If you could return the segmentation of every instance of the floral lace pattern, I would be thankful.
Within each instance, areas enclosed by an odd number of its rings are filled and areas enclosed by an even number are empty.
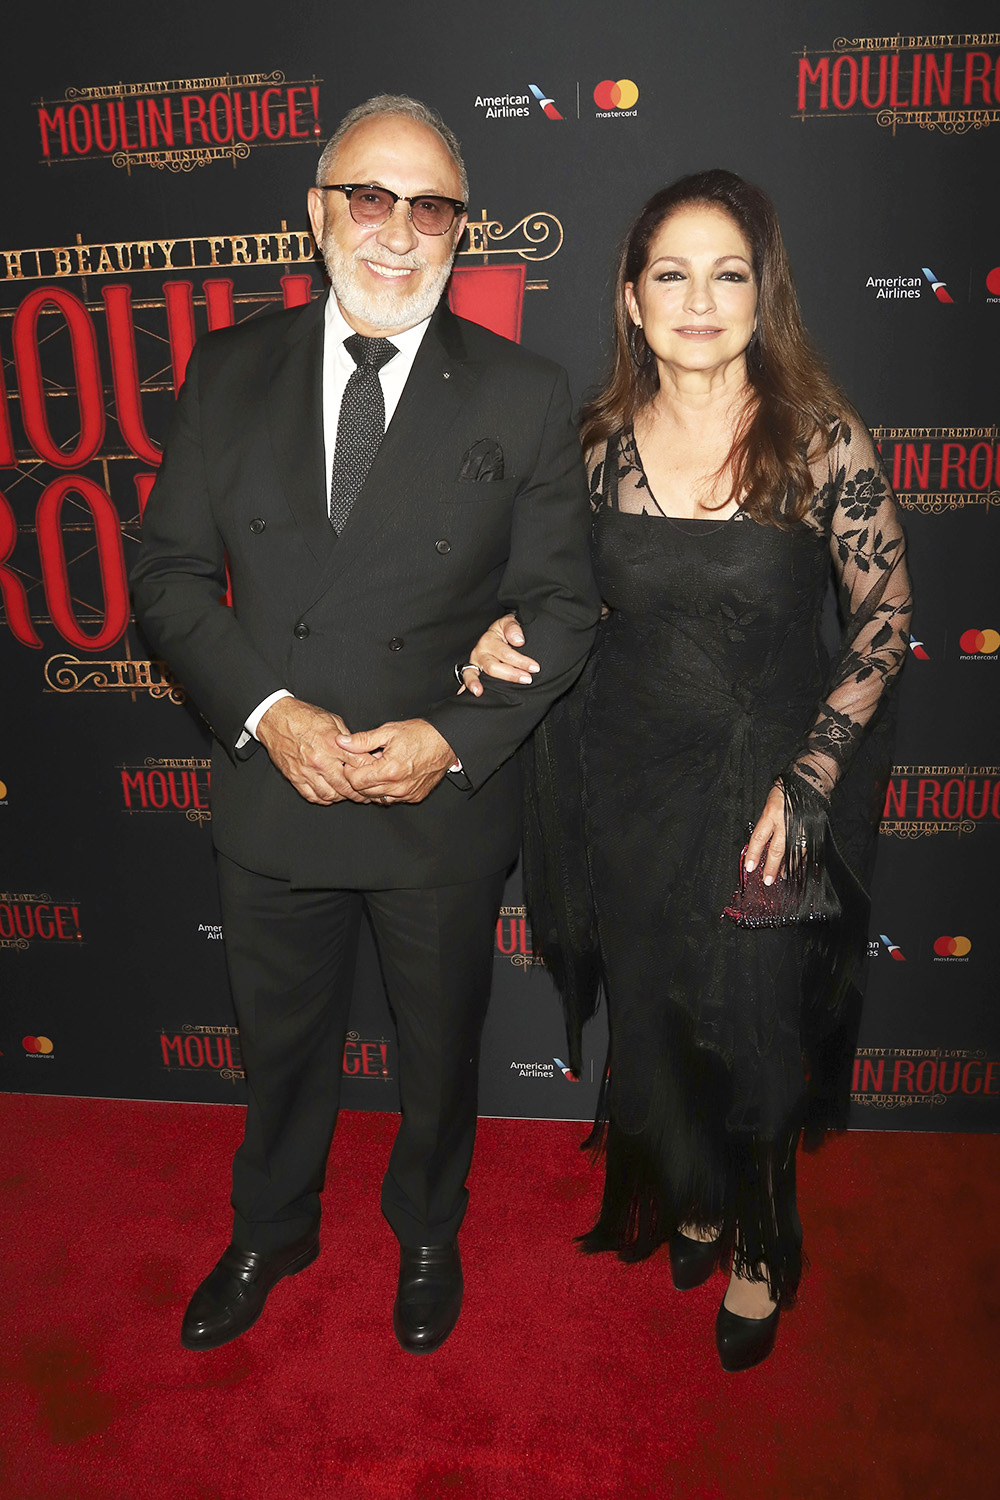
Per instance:
[[[899,510],[869,432],[859,420],[832,419],[830,448],[811,463],[815,488],[803,525],[828,544],[839,593],[844,635],[814,721],[788,766],[828,800],[889,683],[897,676],[907,655],[912,602]],[[591,506],[595,512],[605,505],[671,522],[652,495],[631,430],[619,434],[613,469],[617,484],[611,483],[605,443],[587,455]],[[741,511],[731,521],[747,521]]]

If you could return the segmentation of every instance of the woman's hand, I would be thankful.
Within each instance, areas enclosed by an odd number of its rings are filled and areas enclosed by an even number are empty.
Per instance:
[[[469,665],[462,669],[462,677],[466,688],[475,696],[481,696],[483,691],[479,678],[479,671],[492,677],[521,685],[531,685],[532,675],[540,670],[539,664],[531,658],[520,654],[515,648],[525,645],[524,636],[512,612],[493,622],[478,641],[469,658]]]
[[[768,886],[782,873],[785,845],[784,795],[781,788],[777,786],[770,791],[763,812],[750,837],[745,858],[745,869],[749,872],[753,870],[767,851],[763,872],[763,883]]]

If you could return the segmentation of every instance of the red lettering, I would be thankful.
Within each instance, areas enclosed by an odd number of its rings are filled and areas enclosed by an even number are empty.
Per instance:
[[[1000,778],[995,782],[991,804],[991,813],[994,819],[1000,819]]]
[[[913,60],[913,76],[911,90],[911,104],[915,107],[919,105],[920,101],[920,91],[922,58],[922,54],[916,53]]]
[[[971,102],[973,85],[979,83],[981,91],[981,104],[988,105],[992,102],[989,78],[992,68],[992,60],[987,52],[973,51],[966,55],[965,77],[963,101],[968,106]],[[977,60],[983,65],[980,72],[975,71]]]
[[[137,496],[139,517],[141,522],[152,489],[156,479],[156,474],[145,472],[140,472],[133,475]]]
[[[827,110],[829,106],[829,59],[825,57],[820,59],[815,68],[811,66],[807,58],[799,58],[798,83],[798,109],[803,112],[806,108],[808,84],[820,83],[820,110]]]
[[[92,144],[92,133],[90,116],[84,104],[77,103],[72,106],[68,113],[68,122],[70,142],[74,151],[80,155],[85,155],[90,151]]]
[[[147,805],[145,779],[142,771],[137,771],[131,775],[127,769],[123,768],[121,772],[122,784],[126,807],[131,809],[133,805],[131,795],[133,791],[139,792],[140,804],[144,809]]]
[[[181,1036],[169,1037],[161,1032],[161,1048],[163,1064],[166,1068],[171,1066],[171,1055],[176,1054],[176,1066],[184,1066]]]
[[[915,487],[913,482],[914,470],[916,471],[917,483],[920,489],[927,490],[930,482],[930,469],[931,445],[927,443],[922,444],[922,456],[918,463],[916,446],[910,442],[905,444],[905,472],[904,489],[909,490]]]
[[[988,1063],[987,1065],[983,1089],[984,1094],[995,1094],[1000,1092],[1000,1079],[997,1080],[997,1087],[991,1086],[997,1074],[1000,1074],[1000,1061],[995,1060]]]
[[[377,1044],[366,1042],[361,1045],[362,1063],[362,1076],[380,1076],[382,1072],[380,1064],[381,1060]]]
[[[886,798],[882,818],[896,817],[902,819],[906,817],[906,803],[908,784],[908,778],[899,778],[898,785],[895,779],[890,778],[886,791]]]
[[[209,331],[231,326],[234,322],[233,293],[233,281],[222,278],[205,279],[203,286]]]
[[[937,1065],[934,1059],[924,1059],[919,1063],[916,1073],[916,1083],[917,1091],[923,1094],[928,1094],[933,1092],[935,1088],[937,1069]]]
[[[135,456],[155,465],[160,465],[162,455],[160,448],[151,441],[142,417],[137,352],[131,301],[131,288],[125,284],[112,284],[103,288],[102,295],[105,304],[117,416],[122,437]]]
[[[980,442],[974,445],[968,456],[968,483],[970,490],[983,491],[990,488],[993,475],[993,449],[989,444]],[[982,479],[977,479],[976,474],[977,467],[980,462],[984,463]],[[981,461],[976,455],[985,455]]]
[[[965,783],[957,778],[953,778],[945,783],[942,794],[942,808],[944,817],[951,820],[960,818],[964,810],[965,802]],[[951,806],[949,800],[953,789],[957,789],[957,795],[951,797]]]
[[[288,274],[281,278],[283,305],[286,309],[307,304],[311,299],[313,282],[311,276],[307,274]]]
[[[275,128],[271,116],[271,96],[281,97],[281,90],[277,88],[267,88],[261,97],[261,111],[264,134],[270,139],[279,139],[284,136],[286,129],[286,119],[283,111],[279,114],[278,123],[278,128]]]
[[[187,773],[180,773],[180,792],[177,785],[177,774],[172,769],[168,774],[168,779],[171,805],[178,810],[183,810],[190,805],[190,792]],[[184,795],[184,800],[180,800],[182,791]]]
[[[894,446],[892,486],[895,491],[899,492],[901,488],[901,476],[902,448],[898,442]]]
[[[886,94],[887,78],[887,55],[883,54],[878,57],[879,71],[879,90],[877,98],[872,99],[869,85],[870,81],[871,57],[866,53],[862,58],[861,69],[861,97],[863,105],[870,109],[877,109],[881,106]]]
[[[104,490],[93,481],[81,475],[66,475],[51,482],[44,491],[37,507],[36,526],[46,599],[53,622],[65,640],[85,650],[100,651],[119,639],[127,627],[129,616],[128,593],[118,514]],[[77,495],[92,516],[104,604],[104,618],[94,634],[87,634],[76,617],[69,581],[61,522],[62,507],[69,493]]]
[[[128,125],[125,113],[125,104],[124,100],[118,100],[118,112],[121,142],[123,149],[128,150],[134,149],[136,143],[129,138],[128,131]]]
[[[0,905],[0,937],[9,939],[13,938],[14,932],[13,916],[11,907],[5,902]]]
[[[924,809],[926,801],[930,803],[934,819],[939,821],[941,816],[939,803],[940,791],[940,784],[937,780],[919,779],[918,786],[916,818],[921,820],[925,815]]]
[[[938,1079],[938,1088],[941,1093],[950,1094],[955,1093],[959,1085],[961,1065],[956,1059],[952,1062],[953,1069],[952,1079],[949,1087],[946,1079],[947,1061],[941,1060]]]
[[[65,156],[68,152],[68,145],[65,114],[65,106],[60,104],[52,115],[43,107],[38,110],[43,153],[46,158],[50,156],[49,130],[58,128],[61,154]]]
[[[210,144],[205,116],[206,108],[204,100],[197,95],[185,94],[181,100],[185,144],[189,145],[193,144],[193,127],[195,123],[200,126],[202,143],[206,145]]]
[[[939,103],[944,106],[949,105],[951,89],[953,54],[949,52],[944,56],[944,71],[942,76],[936,60],[932,54],[928,54],[926,58],[924,85],[924,107],[930,107],[931,103],[932,84],[937,87]]]
[[[118,140],[118,133],[116,116],[113,101],[108,101],[106,106],[108,129],[108,141],[104,139],[101,122],[101,105],[95,102],[92,106],[94,137],[99,151],[105,153],[115,150]]]
[[[171,100],[166,97],[160,105],[154,98],[148,98],[146,102],[150,148],[156,148],[158,144],[157,136],[159,135],[166,147],[173,147],[174,139]]]
[[[905,1081],[906,1085],[906,1091],[910,1093],[914,1092],[913,1074],[914,1066],[912,1061],[897,1059],[894,1064],[893,1073],[892,1092],[897,1093],[901,1091],[901,1083]]]
[[[862,1082],[861,1089],[865,1092],[881,1092],[883,1087],[885,1062],[884,1057],[876,1060],[867,1058],[863,1060]]]
[[[201,1067],[204,1063],[204,1054],[202,1040],[197,1034],[188,1034],[184,1040],[184,1052],[188,1065],[194,1067]]]
[[[148,797],[151,805],[158,810],[166,807],[168,799],[168,790],[165,776],[162,771],[156,770],[148,773],[146,777]]]
[[[989,778],[983,778],[982,785],[981,803],[978,813],[975,809],[974,800],[977,778],[971,778],[967,784],[966,812],[968,817],[977,821],[985,817],[989,810],[990,790],[991,782]]]
[[[362,1067],[357,1044],[350,1040],[345,1043],[342,1065],[342,1072],[349,1076],[357,1075]]]
[[[901,100],[898,96],[899,70],[900,58],[898,53],[892,56],[890,64],[890,92],[889,103],[891,107],[905,107],[906,100]]]
[[[34,915],[32,908],[26,905],[22,907],[20,903],[13,905],[14,922],[18,935],[29,941],[35,932]],[[22,925],[22,911],[24,920]]]
[[[957,478],[957,485],[960,490],[965,490],[966,486],[964,468],[966,454],[964,445],[946,442],[943,446],[942,453],[941,490],[947,490],[949,482],[949,471],[954,466]],[[956,454],[957,458],[951,459],[952,453]]]
[[[0,491],[0,594],[8,625],[15,638],[22,644],[35,649],[40,648],[43,644],[31,621],[26,589],[22,579],[16,571],[6,565],[13,551],[18,538],[17,524],[11,507],[5,496]]]
[[[205,1058],[209,1066],[220,1071],[225,1064],[224,1057],[224,1038],[205,1036],[204,1041]],[[213,1056],[213,1045],[217,1055]]]
[[[832,71],[832,96],[835,107],[842,110],[850,109],[856,102],[858,93],[858,72],[856,60],[847,53],[837,58]],[[848,75],[847,97],[842,97],[842,79],[845,71]]]
[[[58,904],[53,908],[55,917],[56,929],[58,937],[63,940],[73,937],[76,934],[65,931],[63,913],[69,911],[68,905]]]
[[[251,125],[249,133],[244,130],[242,95],[241,91],[237,91],[233,98],[235,113],[235,122],[236,132],[241,140],[249,142],[255,140],[259,132],[259,123],[258,100],[256,89],[249,92],[249,99],[251,107]]]
[[[983,1080],[980,1076],[982,1065],[979,1061],[974,1060],[966,1063],[962,1071],[962,1093],[967,1094],[978,1094],[982,1089]],[[971,1080],[973,1070],[977,1070],[974,1083]]]
[[[225,144],[233,139],[233,117],[232,102],[228,94],[221,92],[216,92],[209,101],[209,119],[212,136],[214,141],[219,144]],[[219,124],[219,107],[221,103],[223,111],[223,124]]]
[[[182,388],[189,358],[195,342],[195,330],[193,304],[193,286],[190,281],[168,280],[163,283],[172,366],[175,398]]]
[[[298,138],[308,138],[311,132],[307,129],[297,129],[298,117],[299,108],[304,108],[305,104],[299,104],[295,96],[300,94],[304,95],[306,91],[305,87],[297,86],[287,88],[289,135]]]
[[[30,292],[21,302],[14,319],[13,342],[25,432],[36,454],[56,467],[66,469],[82,467],[94,457],[104,437],[104,408],[96,339],[92,323],[82,302],[66,289],[43,287]],[[70,451],[59,447],[52,436],[48,421],[38,339],[38,322],[43,310],[53,308],[64,318],[70,338],[78,406],[79,438]]]
[[[517,931],[515,919],[498,918],[496,926],[496,942],[497,950],[503,954],[511,954],[516,951],[517,943]],[[509,943],[505,942],[504,929],[506,924]]]

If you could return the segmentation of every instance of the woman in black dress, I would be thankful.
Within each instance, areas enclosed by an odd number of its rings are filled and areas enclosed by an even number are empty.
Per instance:
[[[899,514],[869,434],[826,375],[804,332],[774,209],[766,195],[730,172],[712,171],[683,179],[652,197],[628,233],[616,285],[616,358],[608,385],[584,410],[582,433],[590,477],[595,568],[608,612],[584,679],[535,734],[525,875],[534,934],[563,988],[577,1067],[580,1027],[596,1003],[587,975],[600,972],[608,1002],[610,1063],[599,1118],[607,1159],[603,1211],[582,1245],[637,1261],[667,1241],[676,1285],[697,1286],[720,1264],[732,1272],[715,1327],[723,1367],[745,1369],[771,1353],[780,1311],[794,1300],[803,1261],[795,1194],[795,1155],[800,1136],[844,1123],[867,931],[867,883],[887,759],[888,689],[905,659],[911,603]],[[471,659],[486,674],[522,682],[538,669],[512,615],[485,634]],[[819,627],[832,563],[839,589],[843,642],[831,663]],[[582,811],[579,858],[572,858],[574,807]]]

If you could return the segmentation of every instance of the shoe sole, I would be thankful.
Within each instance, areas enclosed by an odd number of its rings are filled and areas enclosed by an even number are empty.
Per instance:
[[[308,1267],[318,1256],[320,1248],[318,1241],[293,1261],[269,1286],[264,1303],[252,1319],[238,1330],[215,1339],[192,1341],[181,1334],[180,1341],[184,1348],[194,1352],[210,1351],[236,1339],[252,1328],[263,1312],[266,1305],[266,1298],[281,1280],[297,1274]]]

